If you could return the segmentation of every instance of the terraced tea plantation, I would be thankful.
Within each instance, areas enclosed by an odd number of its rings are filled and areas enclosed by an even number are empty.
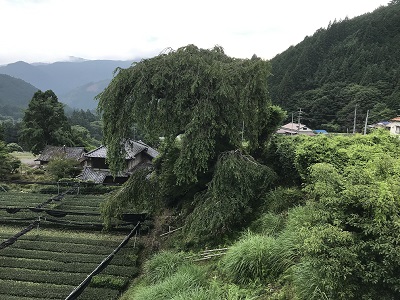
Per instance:
[[[111,258],[105,268],[101,268],[91,280],[78,299],[118,299],[119,294],[124,290],[129,282],[137,273],[136,263],[138,248],[136,239],[132,238],[115,253],[115,249],[119,246],[131,229],[127,225],[125,231],[118,231],[106,234],[97,229],[101,224],[101,219],[99,215],[99,205],[104,200],[104,196],[89,196],[67,195],[60,200],[46,201],[53,197],[49,195],[9,192],[1,192],[0,197],[0,242],[6,241],[20,232],[35,220],[40,220],[39,225],[20,237],[12,244],[0,249],[0,299],[4,300],[53,299],[65,299],[107,258]]]
[[[57,224],[72,226],[84,226],[86,231],[91,228],[98,229],[102,229],[102,222],[100,214],[100,204],[105,200],[105,196],[101,195],[96,196],[92,195],[83,195],[67,194],[59,199],[57,195],[53,195],[33,193],[9,192],[0,192],[0,223],[26,224],[28,220],[37,220],[40,216],[42,227],[51,222],[53,226]]]

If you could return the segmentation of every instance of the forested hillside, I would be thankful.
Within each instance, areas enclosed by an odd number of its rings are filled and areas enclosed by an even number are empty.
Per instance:
[[[20,79],[15,78],[4,74],[0,74],[0,120],[6,116],[10,116],[16,119],[22,118],[23,114],[23,110],[27,107],[29,102],[32,98],[33,95],[38,89],[32,85]]]
[[[326,29],[319,29],[312,37],[307,37],[299,44],[288,49],[271,60],[273,76],[269,77],[270,92],[273,102],[289,112],[289,117],[301,107],[304,112],[304,123],[313,128],[327,129],[331,131],[345,131],[353,126],[355,109],[357,105],[357,129],[361,128],[369,109],[369,123],[387,119],[396,116],[399,110],[400,88],[400,1],[393,1],[387,6],[378,8],[373,12],[351,19],[347,19],[331,22]]]

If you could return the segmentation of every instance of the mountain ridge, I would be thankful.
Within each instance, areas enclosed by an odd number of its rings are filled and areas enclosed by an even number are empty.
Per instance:
[[[63,61],[46,64],[38,63],[30,64],[23,61],[19,61],[4,66],[0,66],[0,74],[5,74],[22,80],[30,84],[43,91],[48,90],[53,90],[58,97],[60,101],[74,108],[81,109],[94,109],[96,106],[93,93],[85,94],[84,90],[86,85],[99,82],[103,87],[105,81],[110,82],[117,67],[126,68],[132,65],[135,60],[85,60],[80,58],[76,61]],[[82,89],[82,93],[76,98],[70,96],[73,94],[78,95],[78,89]]]

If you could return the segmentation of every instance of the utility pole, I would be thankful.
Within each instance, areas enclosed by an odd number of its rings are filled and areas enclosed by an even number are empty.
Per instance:
[[[293,124],[294,120],[293,111],[292,113],[291,116],[292,114],[291,128],[291,135],[293,135]]]
[[[299,132],[300,126],[301,123],[300,123],[302,111],[300,107],[298,114],[298,125],[297,132]]]
[[[357,103],[355,106],[354,118],[353,127],[353,134],[355,134],[356,128],[356,122],[357,108]]]
[[[367,110],[367,113],[365,122],[364,131],[364,135],[366,135],[367,127],[368,120],[369,110]]]

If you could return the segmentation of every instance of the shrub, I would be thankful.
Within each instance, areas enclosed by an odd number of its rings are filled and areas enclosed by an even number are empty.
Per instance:
[[[21,146],[16,143],[10,143],[6,145],[7,148],[10,153],[13,152],[22,152],[23,150]]]
[[[276,213],[280,213],[288,210],[288,209],[298,205],[305,204],[304,196],[303,192],[299,188],[295,187],[288,188],[282,187],[278,187],[274,190],[273,190],[266,194],[264,208],[264,210]]]
[[[79,174],[80,171],[78,167],[79,166],[79,162],[73,159],[69,159],[62,157],[58,157],[53,159],[48,163],[46,170],[51,175],[54,180],[58,180],[62,178],[69,178],[74,177]]]

